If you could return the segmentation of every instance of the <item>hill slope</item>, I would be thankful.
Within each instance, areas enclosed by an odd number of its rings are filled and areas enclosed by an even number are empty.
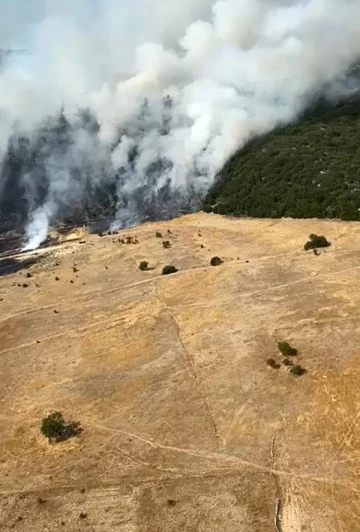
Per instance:
[[[165,223],[148,224],[115,236],[86,236],[86,243],[73,242],[12,258],[12,270],[3,258],[0,263],[1,403],[0,428],[0,531],[135,532],[275,532],[275,520],[282,532],[301,531],[331,532],[359,530],[360,402],[359,374],[360,316],[359,254],[360,224],[322,221],[231,220],[215,215],[196,214]],[[50,445],[40,432],[41,418],[51,410],[61,410],[66,418],[80,421],[84,433],[68,442]],[[300,351],[297,357],[308,373],[297,378],[283,365],[275,370],[265,364],[270,356],[281,362],[276,341],[287,340]],[[324,234],[333,244],[318,256],[302,249],[310,232]],[[173,264],[181,270],[175,275],[161,276],[163,264]],[[124,235],[137,235],[138,244],[121,244]],[[140,260],[148,260],[152,269],[142,273],[138,268]],[[208,263],[215,254],[225,261],[214,268]],[[165,250],[156,230],[173,244]]]
[[[216,205],[215,212],[240,216],[262,217],[325,218],[338,218],[346,220],[360,220],[360,101],[353,101],[335,108],[312,111],[299,122],[272,133],[264,139],[258,140],[231,158],[222,171],[217,182],[206,196],[205,204]]]

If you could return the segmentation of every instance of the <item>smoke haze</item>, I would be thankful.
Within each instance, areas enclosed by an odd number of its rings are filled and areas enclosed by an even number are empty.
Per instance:
[[[29,54],[10,55],[4,60],[0,73],[0,220],[11,219],[16,214],[27,227],[27,248],[35,248],[45,239],[48,224],[96,203],[100,194],[116,211],[114,224],[121,226],[140,222],[145,216],[164,217],[186,207],[194,207],[211,185],[225,161],[252,138],[293,120],[317,95],[324,94],[336,99],[352,90],[346,73],[360,55],[360,3],[354,0],[93,0],[12,1],[0,0],[2,14],[0,26],[0,48],[28,48]]]

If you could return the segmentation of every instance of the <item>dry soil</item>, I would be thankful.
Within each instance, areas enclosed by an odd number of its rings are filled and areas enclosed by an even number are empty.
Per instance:
[[[59,246],[12,258],[0,277],[0,531],[189,532],[360,532],[360,224],[312,220],[235,220],[214,215],[196,214],[168,222],[148,224],[111,236],[86,235],[85,242],[66,240]],[[81,435],[66,442],[50,445],[40,432],[41,419],[52,410],[61,410],[66,419],[80,421],[83,428]],[[293,376],[285,365],[273,370],[265,362],[270,357],[283,362],[276,345],[279,340],[289,341],[298,351],[297,361],[308,371],[302,377]],[[302,250],[310,232],[325,235],[333,244],[318,255]],[[162,266],[173,263],[180,271],[173,275],[161,276]],[[220,266],[210,267],[210,259],[217,254],[224,262]],[[141,259],[149,261],[149,272],[137,269]],[[137,237],[138,244],[120,243],[127,236]],[[170,240],[171,248],[163,249],[162,240]]]

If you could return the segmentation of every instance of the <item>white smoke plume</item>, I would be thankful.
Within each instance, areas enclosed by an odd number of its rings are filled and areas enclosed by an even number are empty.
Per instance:
[[[157,213],[205,195],[227,158],[252,138],[295,119],[313,98],[325,91],[336,97],[344,91],[347,70],[360,56],[360,4],[358,0],[159,0],[33,0],[13,0],[17,15],[1,19],[0,34],[6,36],[0,47],[28,48],[30,53],[24,56],[9,56],[0,73],[0,157],[4,161],[0,177],[0,196],[6,197],[12,170],[4,170],[5,166],[17,169],[28,213],[27,247],[36,247],[45,238],[48,224],[62,212],[82,200],[87,191],[115,182],[117,202],[116,224],[138,223],[155,202]],[[53,125],[50,142],[44,140],[50,117],[60,113],[60,123]],[[20,152],[28,162],[20,169],[15,165]],[[9,138],[17,154],[9,156]],[[0,0],[0,10],[10,3],[6,0]],[[43,166],[35,165],[39,154]],[[13,19],[16,26],[10,31]]]
[[[40,246],[40,244],[46,240],[49,223],[50,218],[53,213],[53,207],[48,201],[46,204],[32,212],[31,219],[26,231],[27,239],[27,244],[24,246],[23,251],[28,251],[36,249]]]

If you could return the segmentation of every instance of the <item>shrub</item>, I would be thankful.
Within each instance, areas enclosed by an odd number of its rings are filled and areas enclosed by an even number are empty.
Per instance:
[[[163,241],[162,244],[164,249],[167,249],[171,247],[171,245],[170,241]]]
[[[273,369],[277,369],[281,366],[272,358],[269,358],[266,362],[268,366],[272,367]]]
[[[162,238],[162,233],[160,232],[156,232],[156,238]]]
[[[224,262],[218,257],[216,256],[212,258],[210,262],[210,265],[215,266],[221,265]]]
[[[224,203],[222,203],[220,202],[213,207],[213,212],[220,215],[227,214],[228,212],[228,206]]]
[[[290,346],[291,345],[287,342],[278,342],[278,348],[281,353],[286,357],[291,356],[296,356],[297,354],[297,349],[294,348]]]
[[[319,236],[315,234],[310,234],[309,237],[309,241],[304,245],[304,249],[305,251],[313,249],[320,248],[329,247],[331,244],[326,238],[325,236]]]
[[[282,363],[287,366],[291,366],[294,365],[292,361],[290,359],[286,358],[284,359],[283,359]]]
[[[141,261],[139,265],[139,270],[143,271],[147,271],[149,266],[147,261]]]
[[[50,443],[55,442],[59,442],[64,441],[75,436],[79,434],[82,430],[79,422],[73,422],[65,423],[63,416],[61,412],[55,411],[47,416],[42,420],[41,427],[41,433],[46,437],[47,437]]]
[[[164,266],[162,271],[162,275],[167,275],[172,274],[177,272],[178,270],[175,266],[171,265],[168,265]]]
[[[204,204],[202,208],[203,212],[208,213],[214,212],[213,211],[213,209],[211,205],[209,204]]]
[[[299,365],[292,365],[289,371],[293,374],[297,376],[300,376],[302,375],[307,371]]]

